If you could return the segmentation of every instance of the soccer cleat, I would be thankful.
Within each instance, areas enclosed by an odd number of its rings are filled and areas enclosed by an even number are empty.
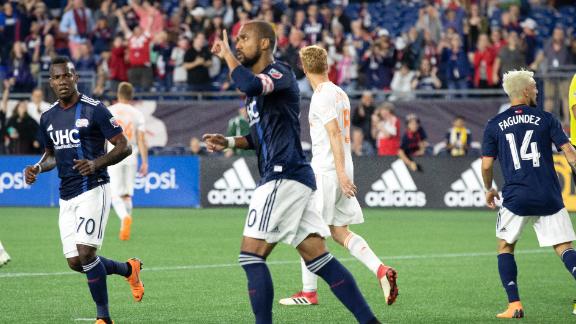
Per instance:
[[[130,285],[131,291],[135,301],[139,302],[142,300],[144,293],[144,287],[143,283],[140,278],[140,272],[142,268],[143,263],[139,259],[135,258],[132,258],[127,261],[131,266],[133,272],[126,279]]]
[[[302,291],[295,294],[290,297],[281,299],[279,302],[280,304],[288,306],[301,306],[318,305],[318,296],[316,291],[312,292],[304,292]]]
[[[9,255],[6,251],[7,250],[1,249],[0,252],[0,267],[1,267],[9,262],[11,259]]]
[[[384,265],[380,265],[377,272],[377,276],[380,284],[381,289],[383,290],[384,296],[388,305],[392,305],[396,301],[398,294],[398,287],[396,282],[397,278],[397,273],[395,269],[388,267]]]
[[[97,319],[95,323],[96,324],[108,324],[105,320],[101,319]],[[112,320],[111,319],[110,323],[114,324],[114,321]]]
[[[122,224],[121,229],[119,235],[119,239],[122,240],[129,240],[130,236],[131,226],[132,220],[131,216],[127,216],[122,220]]]
[[[497,318],[522,318],[524,317],[524,313],[522,305],[520,301],[516,301],[516,302],[509,303],[507,310],[501,313],[496,315]]]

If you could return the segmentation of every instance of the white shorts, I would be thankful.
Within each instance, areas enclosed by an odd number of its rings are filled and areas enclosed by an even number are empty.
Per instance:
[[[519,238],[525,225],[532,223],[536,233],[539,243],[541,247],[553,246],[562,243],[576,241],[576,237],[568,211],[564,208],[559,211],[555,214],[546,216],[520,216],[516,215],[503,206],[499,211],[496,227],[496,237],[504,240],[510,244],[515,243]]]
[[[100,248],[102,244],[106,225],[110,209],[110,187],[108,183],[94,188],[84,193],[69,200],[59,200],[60,207],[59,222],[60,234],[63,247],[63,252],[66,258],[78,256],[77,244],[87,245]]]
[[[322,219],[314,203],[314,192],[308,187],[294,180],[281,179],[268,182],[258,187],[253,194],[245,224],[243,235],[252,238],[265,240],[269,243],[283,242],[296,247],[311,234],[316,233],[323,237],[330,236],[330,231]]]
[[[318,189],[317,189],[315,197],[316,203],[326,224],[329,225],[341,226],[364,223],[364,219],[362,211],[356,197],[347,198],[342,192],[336,175],[324,174],[316,174],[316,180]]]
[[[134,192],[134,183],[136,178],[137,168],[137,164],[118,164],[107,167],[110,178],[111,194],[114,196],[124,196],[126,195],[133,196]]]

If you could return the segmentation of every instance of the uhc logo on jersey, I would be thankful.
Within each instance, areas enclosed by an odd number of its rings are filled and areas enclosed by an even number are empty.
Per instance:
[[[76,148],[80,146],[80,138],[78,129],[66,129],[64,130],[60,130],[50,131],[49,134],[50,137],[56,150],[72,148]]]
[[[257,101],[253,99],[247,106],[247,112],[249,121],[249,125],[251,126],[259,122],[260,120],[260,116],[256,106],[257,102]]]

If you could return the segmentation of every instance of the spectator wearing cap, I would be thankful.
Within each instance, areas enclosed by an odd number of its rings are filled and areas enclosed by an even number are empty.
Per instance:
[[[522,32],[521,37],[526,56],[526,65],[529,66],[533,63],[536,57],[537,50],[539,46],[536,33],[537,22],[530,18],[525,19],[520,25],[522,28]]]
[[[206,36],[202,33],[197,33],[194,38],[191,46],[184,55],[184,66],[187,71],[187,80],[190,91],[211,91],[211,81],[208,69],[212,63],[211,59],[212,55],[207,45]]]
[[[206,18],[206,13],[204,8],[202,7],[195,7],[190,13],[190,22],[186,21],[187,23],[190,27],[190,31],[194,34],[196,34],[204,31],[204,27]]]
[[[388,31],[386,29],[382,29],[377,32],[379,37],[365,53],[360,62],[360,69],[366,79],[365,87],[372,90],[382,90],[389,89],[396,63],[396,59],[394,54],[394,50],[391,45]]]
[[[481,88],[485,89],[494,87],[496,84],[494,77],[494,67],[496,56],[495,52],[490,45],[490,42],[486,34],[479,35],[476,52],[470,54],[470,55],[474,70],[473,83],[475,88]]]
[[[133,31],[129,28],[121,11],[117,11],[117,16],[125,38],[128,42],[128,56],[129,60],[128,77],[129,82],[134,86],[136,91],[148,91],[152,85],[153,79],[153,73],[151,65],[150,52],[151,37],[150,30],[153,20],[148,20],[148,24],[147,28],[143,30],[139,25],[135,26]]]
[[[427,135],[418,118],[415,114],[410,114],[406,116],[406,130],[402,138],[399,150],[398,151],[398,157],[413,171],[417,171],[418,167],[417,163],[414,161],[414,157],[420,157],[426,155],[430,147],[427,141]]]
[[[380,106],[372,116],[372,136],[376,143],[378,156],[397,156],[400,145],[400,121],[394,112],[394,105],[390,103],[386,102]]]
[[[91,9],[85,7],[83,0],[73,0],[70,9],[65,12],[60,23],[59,31],[68,36],[68,46],[72,57],[79,57],[80,45],[89,41],[89,38],[94,28],[94,22]]]

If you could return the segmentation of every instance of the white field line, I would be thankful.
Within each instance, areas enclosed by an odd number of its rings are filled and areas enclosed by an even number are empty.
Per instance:
[[[427,259],[435,259],[458,258],[462,257],[466,258],[496,256],[496,251],[492,252],[458,253],[431,254],[417,255],[410,255],[390,256],[382,257],[382,259],[386,261],[391,260],[404,260]],[[143,271],[149,272],[154,271],[167,271],[190,270],[197,270],[219,268],[224,268],[239,267],[238,263],[227,263],[223,264],[209,264],[157,267],[144,268]],[[32,277],[73,275],[78,273],[72,271],[68,271],[66,272],[40,272],[4,273],[0,272],[0,279],[7,278],[21,278]],[[548,249],[534,249],[530,250],[520,250],[516,251],[516,254],[529,254],[552,253],[552,251]],[[295,260],[290,260],[268,261],[267,265],[277,265],[300,264],[299,260],[295,258]],[[337,260],[344,262],[356,260],[355,258],[340,258]]]

